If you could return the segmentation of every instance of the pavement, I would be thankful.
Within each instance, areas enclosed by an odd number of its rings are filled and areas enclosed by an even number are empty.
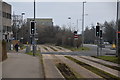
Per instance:
[[[4,61],[3,60],[2,67],[2,71],[3,69],[2,73],[2,77],[5,78],[44,78],[43,72],[42,69],[43,71],[42,67],[39,57],[34,57],[26,54],[20,53],[8,53],[8,59]]]
[[[103,78],[98,75],[85,68],[70,60],[64,57],[65,55],[70,56],[85,63],[95,67],[111,74],[118,77],[120,76],[118,75],[120,72],[120,71],[114,70],[116,69],[109,68],[101,64],[97,63],[95,63],[98,62],[109,65],[114,66],[120,67],[119,65],[114,63],[98,59],[88,56],[84,56],[76,52],[79,55],[75,55],[75,52],[71,52],[71,51],[61,47],[62,48],[57,48],[60,46],[51,46],[55,49],[57,49],[57,51],[55,51],[52,49],[47,45],[38,45],[38,49],[41,49],[41,52],[46,52],[49,54],[42,54],[42,56],[41,58],[37,56],[34,57],[23,53],[25,53],[25,50],[21,50],[17,53],[14,51],[9,52],[8,55],[8,59],[2,62],[2,66],[1,65],[0,68],[2,67],[3,73],[2,72],[2,77],[5,78],[36,78],[47,79],[49,80],[50,78],[59,79],[57,78],[62,79],[64,80],[64,76],[61,73],[56,66],[57,62],[61,62],[64,63],[71,68],[73,72],[77,73],[80,77],[85,78]],[[64,55],[56,55],[59,54],[61,51],[61,49],[64,50]],[[46,49],[43,47],[45,47],[49,50],[44,50]],[[93,61],[97,61],[95,62]]]

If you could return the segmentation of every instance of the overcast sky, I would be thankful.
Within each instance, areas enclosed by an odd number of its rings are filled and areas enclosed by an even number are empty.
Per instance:
[[[76,28],[77,19],[79,19],[79,31],[81,31],[81,27],[82,11],[82,2],[37,2],[36,7],[36,17],[41,18],[53,18],[54,24],[55,25],[60,25],[60,26],[64,25],[68,26],[69,22],[68,17],[71,17],[71,25]],[[92,24],[96,25],[97,22],[102,23],[104,23],[104,21],[109,21],[107,22],[114,20],[115,22],[116,18],[116,2],[86,2],[85,5],[85,14],[89,14],[85,16],[85,27],[88,26],[90,26]],[[12,13],[14,10],[15,14],[22,14],[20,13],[25,12],[25,16],[24,16],[25,18],[29,17],[33,17],[33,3],[31,2],[10,2],[8,3],[12,5]]]

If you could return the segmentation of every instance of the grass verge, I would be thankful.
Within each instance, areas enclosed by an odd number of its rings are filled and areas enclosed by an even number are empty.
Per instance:
[[[75,62],[85,68],[89,70],[102,77],[106,79],[110,79],[115,80],[113,79],[117,80],[120,80],[120,78],[117,77],[108,73],[97,68],[82,62],[69,56],[64,56],[67,58]]]
[[[62,63],[59,63],[56,65],[57,67],[65,78],[67,80],[78,80],[76,76],[75,75],[66,64]]]
[[[109,61],[115,63],[120,64],[120,57],[112,56],[103,56],[95,57],[97,56],[92,56],[92,57],[100,59],[107,61]]]
[[[94,62],[105,66],[116,70],[120,71],[120,67],[114,66],[113,66],[106,64],[96,61],[86,58],[80,57],[81,58]]]
[[[40,56],[40,52],[38,50],[35,54],[36,56]],[[26,53],[24,54],[33,55],[33,52],[32,51],[28,53]]]

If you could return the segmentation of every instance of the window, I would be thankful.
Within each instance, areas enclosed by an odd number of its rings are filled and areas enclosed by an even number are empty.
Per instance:
[[[4,12],[3,13],[3,17],[9,19],[11,19],[11,14]]]

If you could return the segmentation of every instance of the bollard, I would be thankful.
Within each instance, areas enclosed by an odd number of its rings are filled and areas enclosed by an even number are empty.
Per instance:
[[[27,45],[26,48],[26,53],[29,53],[31,49],[30,50],[30,46]]]

